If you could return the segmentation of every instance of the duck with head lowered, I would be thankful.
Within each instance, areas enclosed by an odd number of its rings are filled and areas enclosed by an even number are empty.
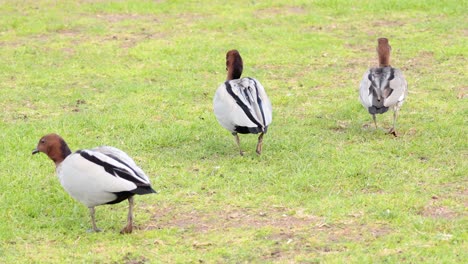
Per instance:
[[[97,232],[101,230],[96,226],[95,215],[95,206],[106,204],[113,204],[118,203],[124,200],[128,200],[129,204],[129,209],[127,219],[127,224],[121,231],[121,233],[131,233],[133,229],[133,209],[134,203],[133,196],[136,194],[141,195],[145,194],[156,193],[152,188],[148,177],[125,152],[116,148],[108,146],[103,146],[92,149],[79,150],[72,153],[66,142],[58,134],[49,134],[42,137],[39,141],[37,147],[33,150],[32,154],[43,152],[55,163],[57,175],[63,188],[75,199],[89,208],[92,224],[92,231]]]
[[[375,125],[377,128],[376,114],[382,114],[388,111],[389,108],[393,108],[394,113],[393,118],[393,125],[388,132],[389,133],[397,136],[395,128],[398,113],[408,93],[407,83],[401,70],[394,68],[390,65],[390,58],[391,46],[390,46],[387,38],[379,38],[378,41],[377,51],[379,63],[379,67],[370,68],[364,75],[361,82],[359,91],[361,104],[365,107],[372,116]]]
[[[240,143],[239,134],[259,134],[256,150],[257,155],[262,153],[263,137],[272,121],[272,106],[263,86],[258,80],[248,77],[241,78],[243,67],[243,63],[242,58],[237,50],[229,50],[226,55],[226,60],[227,80],[219,86],[215,94],[213,103],[215,116],[220,124],[234,135],[238,146],[240,155],[244,155]]]

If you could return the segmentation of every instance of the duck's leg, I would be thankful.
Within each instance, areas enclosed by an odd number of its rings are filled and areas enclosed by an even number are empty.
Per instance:
[[[119,232],[122,234],[132,233],[133,227],[133,211],[134,201],[133,196],[128,198],[129,204],[129,209],[127,219],[127,225]]]
[[[376,115],[374,114],[372,114],[373,122],[374,120],[375,128],[377,129]]]
[[[400,110],[396,107],[395,106],[393,117],[393,126],[389,129],[388,133],[393,135],[393,136],[397,137],[397,134],[395,130],[396,122],[398,115],[398,110]]]
[[[265,133],[261,132],[258,138],[258,141],[256,150],[257,154],[259,154],[260,155],[262,151],[263,136],[264,134]]]
[[[242,157],[244,154],[244,153],[241,148],[240,143],[240,139],[237,133],[235,132],[232,134],[235,136],[236,144],[238,145],[240,154]]]
[[[95,220],[95,208],[93,207],[89,207],[90,214],[92,223],[92,229],[89,229],[88,232],[99,232],[102,230],[98,228],[97,228]]]

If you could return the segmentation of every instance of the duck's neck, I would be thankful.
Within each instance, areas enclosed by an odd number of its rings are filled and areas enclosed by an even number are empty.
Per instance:
[[[59,147],[51,148],[48,152],[47,154],[51,160],[55,163],[56,167],[60,165],[61,161],[62,163],[64,159],[71,154],[71,150],[70,149],[65,141],[61,139]]]
[[[239,79],[241,76],[243,69],[243,64],[242,60],[240,56],[232,56],[228,59],[227,64],[227,80]]]
[[[382,43],[384,44],[379,44],[379,46],[377,48],[378,57],[379,63],[379,67],[386,67],[390,66],[390,53],[391,49],[390,45],[387,44],[389,43]]]

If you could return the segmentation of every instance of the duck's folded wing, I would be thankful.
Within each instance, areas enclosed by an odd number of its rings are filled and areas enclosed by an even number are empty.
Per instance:
[[[84,159],[91,164],[88,166],[100,167],[104,170],[106,174],[100,174],[102,181],[106,181],[118,183],[125,181],[131,183],[137,187],[150,186],[150,182],[145,179],[138,175],[138,174],[134,167],[116,158],[111,155],[107,155],[98,151],[88,150],[83,150],[75,152],[78,154]],[[122,184],[128,186],[130,185]]]
[[[407,83],[401,70],[397,69],[393,69],[393,79],[389,80],[389,86],[392,91],[389,96],[385,99],[384,104],[385,107],[393,106],[399,102],[402,102],[405,98],[407,91]]]
[[[262,85],[256,79],[252,78],[243,78],[238,80],[233,80],[227,83],[227,90],[244,112],[245,116],[253,123],[257,126],[262,128],[268,126],[271,122],[271,104]]]
[[[264,126],[268,126],[272,121],[272,106],[270,101],[262,84],[257,80],[253,78],[247,78],[250,79],[251,83],[255,88],[257,95],[257,103],[258,107],[257,109],[261,111]]]
[[[372,84],[370,79],[369,78],[370,74],[370,70],[369,70],[364,73],[360,86],[359,91],[360,100],[363,106],[367,108],[372,106],[372,93],[370,90],[371,84]]]
[[[125,164],[128,167],[135,172],[136,176],[140,177],[143,181],[149,184],[150,184],[150,182],[149,178],[140,167],[136,165],[135,161],[130,157],[123,151],[117,148],[109,146],[101,146],[93,149],[91,150],[102,153],[116,160],[121,163]]]
[[[232,132],[236,132],[239,127],[257,127],[258,125],[252,121],[245,113],[250,113],[250,109],[233,91],[232,87],[229,82],[224,82],[226,83],[221,84],[217,90],[213,102],[214,112],[217,119],[220,124],[225,128]],[[255,120],[254,118],[251,119]]]
[[[68,156],[57,169],[58,176],[63,187],[71,196],[88,206],[93,206],[110,202],[117,198],[115,194],[126,192],[132,192],[140,188],[133,182],[115,175],[116,174],[113,170],[112,165],[107,165],[107,162],[103,160],[103,157],[98,157],[94,155],[90,155],[88,151],[78,151]]]

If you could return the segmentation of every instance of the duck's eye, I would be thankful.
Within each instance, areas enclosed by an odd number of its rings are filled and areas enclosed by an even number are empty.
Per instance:
[[[41,144],[44,144],[45,142],[44,138],[43,140],[42,138],[40,141]]]

